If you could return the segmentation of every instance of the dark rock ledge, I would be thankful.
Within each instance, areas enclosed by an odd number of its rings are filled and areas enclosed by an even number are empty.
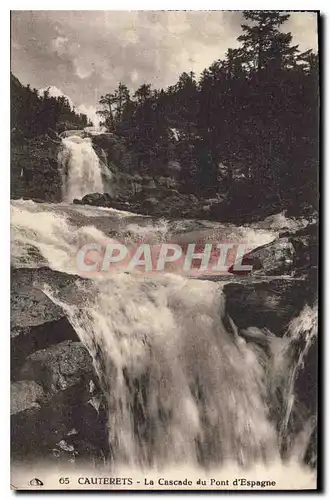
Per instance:
[[[11,370],[12,374],[11,395],[11,426],[12,456],[14,460],[25,460],[45,457],[52,460],[83,460],[87,459],[102,460],[108,453],[108,442],[106,432],[106,416],[103,407],[94,403],[102,400],[101,394],[91,357],[62,311],[40,290],[40,284],[45,282],[53,284],[70,294],[76,281],[84,281],[77,277],[43,268],[40,269],[12,269],[11,292]]]

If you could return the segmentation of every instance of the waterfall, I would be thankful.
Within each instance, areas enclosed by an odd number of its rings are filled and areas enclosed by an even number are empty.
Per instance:
[[[72,202],[75,198],[80,199],[87,194],[94,193],[103,193],[104,189],[102,177],[102,168],[101,163],[96,153],[93,148],[91,139],[87,137],[81,137],[78,135],[70,135],[72,136],[62,138],[62,149],[59,155],[59,166],[62,178],[62,197],[63,201]]]
[[[193,467],[218,467],[233,462],[242,468],[258,463],[283,465],[282,450],[286,450],[286,457],[301,463],[313,425],[311,421],[301,426],[299,436],[288,436],[294,398],[295,380],[307,350],[317,332],[316,308],[305,307],[291,322],[287,332],[280,338],[254,327],[247,329],[244,335],[235,331],[235,326],[226,320],[224,295],[221,284],[172,274],[149,277],[138,274],[119,273],[87,279],[76,278],[74,284],[59,288],[52,282],[40,284],[42,291],[62,309],[93,358],[108,414],[108,431],[110,459],[115,466],[126,465],[141,467],[145,470],[151,467],[162,468],[184,463]],[[79,207],[71,207],[67,213],[63,205],[57,207],[41,206],[32,202],[14,201],[12,221],[13,261],[17,267],[45,265],[63,272],[75,274],[74,260],[78,247],[85,242],[106,239],[106,234],[96,227],[81,225]],[[108,220],[110,211],[100,210],[100,218]],[[255,239],[264,233],[249,228]],[[39,254],[30,252],[32,246]],[[135,232],[140,228],[135,221]],[[259,345],[268,345],[266,350]],[[132,227],[128,221],[125,227]]]
[[[279,460],[275,428],[269,418],[269,412],[266,402],[267,390],[263,380],[264,372],[256,354],[244,345],[240,346],[235,343],[223,324],[224,310],[224,298],[216,283],[189,280],[170,274],[156,280],[148,280],[130,275],[117,275],[110,279],[92,284],[83,311],[77,305],[62,298],[48,285],[43,290],[57,304],[61,306],[80,337],[92,354],[108,408],[109,443],[112,451],[112,458],[116,464],[130,464],[134,466],[166,466],[184,462],[193,465],[202,464],[208,466],[233,460],[245,466],[257,461]]]

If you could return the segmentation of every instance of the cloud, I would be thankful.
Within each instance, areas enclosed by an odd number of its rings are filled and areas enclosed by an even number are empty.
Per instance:
[[[68,100],[71,107],[73,108],[74,106],[74,104],[71,98],[68,96],[58,88],[55,86],[49,86],[38,90],[39,95],[43,95],[44,92],[47,91],[49,92],[49,96],[52,97],[59,97],[63,96]]]
[[[54,51],[60,58],[66,59],[72,62],[75,69],[76,75],[81,79],[85,79],[89,77],[92,73],[94,69],[94,64],[87,60],[85,52],[81,48],[81,43],[71,42],[68,37],[62,36],[58,36],[54,39],[53,39],[51,44]]]
[[[215,60],[223,57],[228,48],[237,46],[237,36],[241,33],[242,12],[203,11],[20,11],[13,11],[12,16],[12,71],[24,83],[28,83],[39,88],[52,85],[62,89],[79,105],[83,105],[89,108],[95,106],[101,95],[114,89],[120,80],[133,90],[143,83],[149,83],[158,88],[165,87],[176,82],[180,72],[193,70],[197,75]],[[317,47],[316,14],[308,12],[294,12],[284,28],[293,33],[294,43],[299,43],[302,50]]]
[[[68,52],[67,48],[68,38],[62,36],[58,36],[58,37],[52,40],[52,45],[55,51],[60,57]]]
[[[77,111],[80,113],[86,114],[87,116],[92,122],[95,126],[99,126],[101,120],[99,115],[97,115],[96,108],[93,106],[87,106],[83,104],[82,104],[77,107]]]

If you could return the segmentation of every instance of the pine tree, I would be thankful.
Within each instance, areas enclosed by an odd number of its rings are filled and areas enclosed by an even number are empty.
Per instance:
[[[290,18],[290,14],[284,14],[277,11],[243,11],[243,16],[251,24],[241,24],[244,34],[238,37],[238,41],[242,42],[242,49],[245,61],[251,70],[255,70],[259,73],[266,68],[274,59],[279,62],[281,68],[285,63],[292,62],[292,58],[297,50],[297,46],[291,48],[292,37],[290,33],[286,34],[281,33],[279,28]]]
[[[114,106],[117,101],[117,97],[112,93],[108,93],[101,96],[99,103],[102,105],[103,109],[97,111],[97,114],[103,117],[105,120],[101,123],[111,132],[115,132],[115,125]]]
[[[136,91],[134,94],[134,96],[139,104],[143,104],[151,95],[151,84],[142,84]]]

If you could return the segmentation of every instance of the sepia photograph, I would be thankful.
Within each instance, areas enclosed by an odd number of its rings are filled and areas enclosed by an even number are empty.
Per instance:
[[[66,490],[159,491],[315,491],[320,488],[318,432],[319,356],[318,340],[320,105],[319,49],[321,18],[319,10],[11,10],[10,23],[10,394],[11,490],[28,491]]]

